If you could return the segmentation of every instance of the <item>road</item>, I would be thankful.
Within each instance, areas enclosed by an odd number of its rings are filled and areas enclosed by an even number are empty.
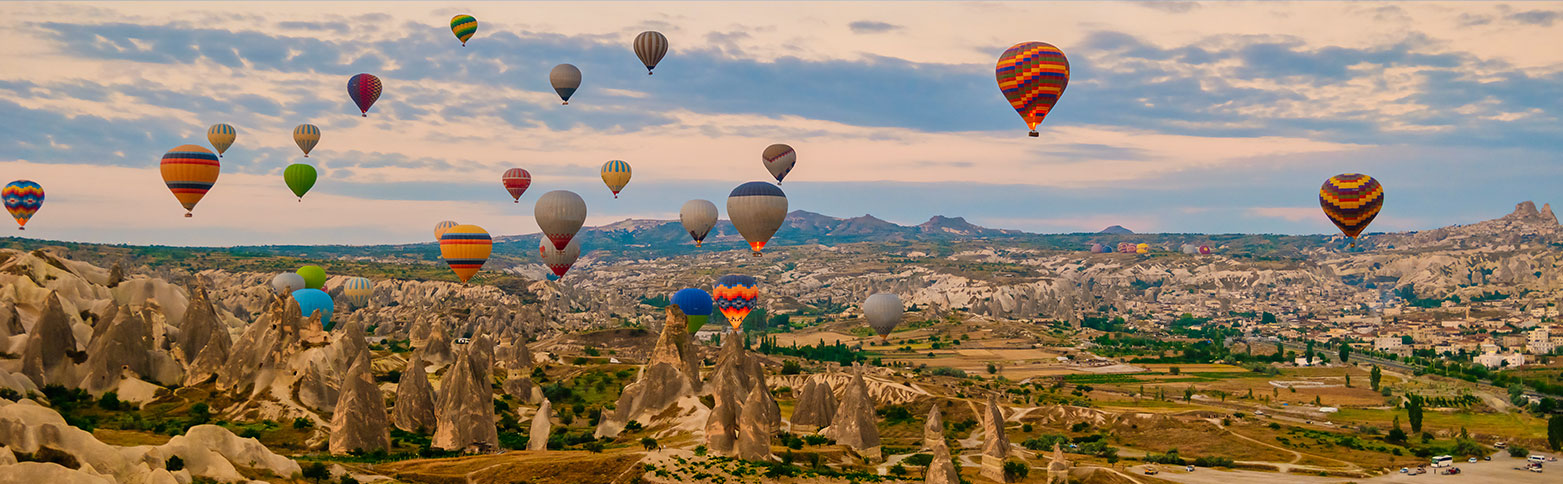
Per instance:
[[[1182,467],[1160,466],[1162,472],[1154,477],[1175,482],[1191,484],[1274,484],[1278,482],[1305,484],[1339,484],[1348,482],[1381,484],[1390,483],[1443,483],[1488,484],[1500,482],[1507,484],[1555,484],[1561,480],[1557,473],[1563,472],[1563,465],[1550,464],[1544,473],[1535,473],[1513,468],[1524,465],[1525,460],[1508,457],[1506,453],[1493,456],[1494,461],[1481,461],[1474,463],[1459,462],[1455,466],[1463,472],[1458,475],[1425,474],[1412,476],[1407,474],[1393,473],[1370,478],[1346,478],[1311,476],[1304,474],[1282,474],[1267,472],[1236,470],[1231,471],[1199,468],[1194,472],[1185,472]],[[1133,466],[1129,470],[1137,475],[1143,475],[1144,466]]]
[[[1418,371],[1419,367],[1410,365],[1400,362],[1357,353],[1353,353],[1349,356],[1350,362],[1358,362],[1367,363],[1413,375]],[[1300,343],[1289,341],[1281,341],[1282,345],[1287,349],[1302,354],[1306,351],[1305,343]],[[1490,380],[1483,379],[1476,382],[1486,387],[1485,390],[1503,393],[1508,389],[1493,385]],[[1550,396],[1526,388],[1524,394],[1529,397],[1538,399]],[[1420,376],[1430,376],[1469,383],[1469,381],[1437,375],[1428,374]],[[1316,347],[1315,352],[1319,353],[1327,351]]]

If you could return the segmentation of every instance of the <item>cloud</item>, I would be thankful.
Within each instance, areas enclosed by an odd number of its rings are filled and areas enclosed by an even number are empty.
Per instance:
[[[872,34],[883,33],[901,29],[901,26],[889,23],[876,21],[854,21],[849,24],[849,29],[856,34]]]
[[[1563,17],[1563,12],[1548,10],[1530,10],[1509,13],[1506,18],[1513,21],[1525,24],[1549,27],[1561,17]]]
[[[1298,222],[1316,218],[1320,216],[1320,209],[1317,207],[1255,207],[1248,209],[1249,213],[1255,216],[1281,219],[1291,222]]]

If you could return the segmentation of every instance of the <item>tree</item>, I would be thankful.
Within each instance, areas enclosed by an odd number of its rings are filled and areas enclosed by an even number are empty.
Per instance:
[[[1563,450],[1563,415],[1554,415],[1549,418],[1548,425],[1547,439],[1550,448],[1555,451]]]
[[[303,465],[301,471],[301,476],[306,479],[309,479],[317,483],[330,478],[330,471],[326,464],[322,462],[316,461]]]
[[[1524,387],[1518,383],[1514,383],[1507,388],[1511,403],[1522,408],[1529,405],[1529,399],[1524,393]]]
[[[1401,427],[1400,417],[1396,415],[1393,420],[1393,427],[1387,434],[1385,438],[1386,442],[1397,444],[1402,444],[1406,443],[1407,435]]]
[[[1351,349],[1350,345],[1343,342],[1339,344],[1339,351],[1338,355],[1340,363],[1346,363],[1348,362]]]
[[[1314,358],[1315,353],[1314,346],[1314,342],[1310,340],[1306,342],[1304,358],[1306,362],[1307,361],[1311,363]]]
[[[1195,392],[1191,385],[1185,389],[1184,395],[1184,399],[1186,403],[1191,401],[1192,397]]]
[[[645,437],[640,440],[641,444],[645,450],[650,451],[657,449],[659,447],[659,443],[656,439],[649,437]]]
[[[1407,394],[1407,400],[1406,407],[1408,415],[1408,420],[1412,433],[1422,432],[1423,402],[1421,396],[1414,394]]]
[[[1176,366],[1173,366],[1169,368],[1169,373],[1172,375],[1178,375],[1182,372],[1180,368]]]
[[[1345,375],[1345,387],[1350,388],[1352,387],[1350,374],[1349,373]]]
[[[1006,482],[1017,482],[1024,479],[1029,473],[1029,466],[1022,461],[1014,460],[1008,460],[1003,465],[1003,472]]]
[[[996,374],[998,370],[996,364],[989,362],[986,366],[986,371],[990,374]]]
[[[1370,371],[1370,385],[1373,390],[1378,391],[1380,390],[1380,385],[1382,374],[1381,369],[1375,364]]]

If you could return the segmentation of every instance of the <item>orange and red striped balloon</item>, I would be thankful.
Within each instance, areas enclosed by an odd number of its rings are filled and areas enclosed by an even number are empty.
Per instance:
[[[220,173],[220,164],[217,156],[205,148],[194,145],[182,145],[171,150],[163,156],[160,165],[160,171],[166,185],[187,211],[186,217],[193,217],[193,209],[214,184]]]
[[[1355,246],[1355,239],[1373,220],[1382,208],[1384,192],[1378,181],[1367,175],[1351,173],[1332,176],[1322,185],[1319,198],[1321,206],[1328,217],[1346,236],[1352,239],[1351,246]]]
[[[1030,137],[1040,136],[1036,128],[1050,112],[1067,87],[1070,71],[1069,63],[1063,52],[1053,45],[1042,42],[1024,42],[1012,46],[1001,55],[996,66],[996,76],[999,87],[1004,95],[1030,128]]]

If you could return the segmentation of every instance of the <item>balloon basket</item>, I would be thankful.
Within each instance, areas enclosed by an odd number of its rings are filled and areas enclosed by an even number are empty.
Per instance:
[[[696,245],[698,249],[699,248],[703,246],[701,241],[697,241]]]
[[[753,250],[751,255],[754,257],[758,257],[757,258],[762,256],[762,252],[757,250]]]
[[[19,226],[18,228],[19,232],[21,230],[25,230],[25,227],[23,227]]]
[[[361,116],[366,118],[367,116],[366,112],[365,114],[364,112]]]
[[[568,105],[568,101],[564,101],[563,100],[562,105]]]
[[[1031,137],[1039,137],[1039,132],[1034,130],[1029,132],[1028,136]]]
[[[519,201],[518,199],[514,200],[513,199],[513,203],[517,203],[518,205]]]
[[[188,212],[183,216],[186,218],[193,218],[193,213],[188,213]]]

